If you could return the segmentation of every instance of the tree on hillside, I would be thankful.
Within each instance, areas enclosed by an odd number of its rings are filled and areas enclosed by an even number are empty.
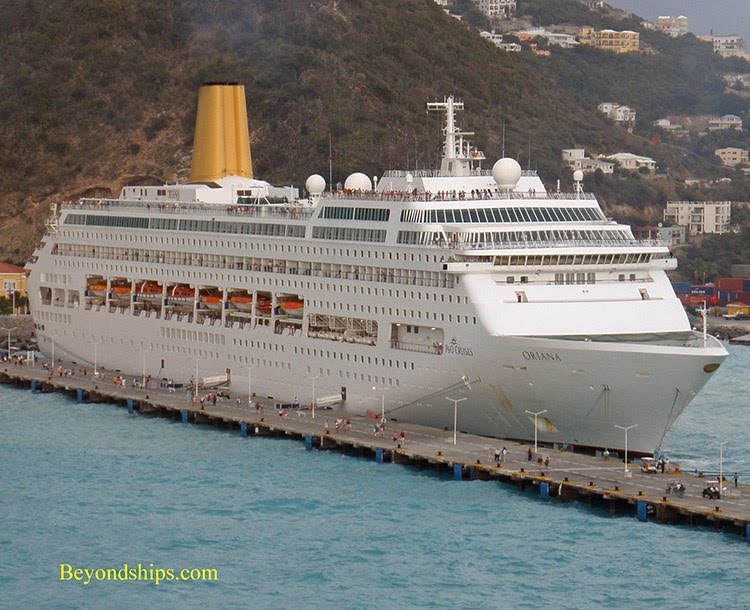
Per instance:
[[[460,16],[464,22],[471,26],[481,30],[489,30],[491,26],[489,18],[477,8],[472,0],[455,0],[450,8],[450,12]]]

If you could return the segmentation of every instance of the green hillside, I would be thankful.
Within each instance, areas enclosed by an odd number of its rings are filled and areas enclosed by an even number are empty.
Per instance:
[[[654,145],[611,124],[594,109],[602,96],[641,105],[645,116],[662,108],[647,93],[669,87],[648,87],[640,68],[658,69],[659,78],[679,81],[697,73],[707,86],[716,87],[716,64],[692,71],[688,60],[679,72],[659,67],[660,55],[614,59],[588,49],[577,52],[556,52],[549,58],[502,53],[466,25],[448,16],[430,0],[217,0],[30,0],[0,4],[0,227],[0,259],[21,262],[30,253],[42,229],[49,202],[88,193],[116,193],[122,184],[136,180],[182,180],[188,172],[197,88],[205,80],[231,80],[246,84],[255,174],[273,182],[301,184],[311,172],[327,175],[329,138],[333,149],[333,178],[336,183],[355,170],[377,175],[392,167],[435,166],[441,149],[440,117],[424,114],[425,101],[454,93],[466,102],[465,125],[477,132],[476,142],[490,160],[501,155],[503,123],[506,128],[506,152],[536,169],[547,183],[570,180],[560,161],[560,148],[581,146],[596,152],[627,150],[682,159],[684,150]],[[626,214],[649,216],[648,206],[676,193],[674,184],[655,185],[599,178],[605,205]],[[606,73],[611,70],[628,79],[624,85]],[[684,163],[700,158],[693,151]],[[690,80],[683,89],[697,91]]]
[[[545,134],[553,131],[561,142],[623,141],[623,133],[580,107],[515,56],[504,55],[463,24],[446,16],[432,0],[309,0],[223,0],[207,3],[196,0],[31,0],[0,5],[0,55],[3,67],[0,83],[0,258],[20,261],[31,251],[49,202],[96,188],[96,192],[116,191],[123,182],[148,175],[171,181],[187,176],[197,87],[203,80],[235,80],[246,84],[256,174],[275,182],[301,181],[313,171],[326,173],[329,135],[333,143],[334,181],[357,169],[375,175],[390,167],[434,164],[440,145],[440,118],[424,114],[425,101],[453,93],[466,100],[466,122],[478,132],[477,142],[491,158],[500,155],[502,123],[506,122],[508,151],[527,151],[530,138],[533,154],[556,179],[558,154]]]

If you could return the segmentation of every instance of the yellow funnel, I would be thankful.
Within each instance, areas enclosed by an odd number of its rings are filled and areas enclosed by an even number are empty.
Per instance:
[[[230,175],[235,175],[253,178],[249,139],[244,86],[232,83],[206,83],[201,86],[199,92],[190,181],[195,182],[208,182]]]

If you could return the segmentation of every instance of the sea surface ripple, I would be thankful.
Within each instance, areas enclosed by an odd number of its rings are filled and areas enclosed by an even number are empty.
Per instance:
[[[2,526],[0,530],[0,606],[10,608],[547,608],[746,608],[750,547],[735,534],[638,522],[630,515],[617,517],[573,503],[544,502],[509,485],[481,481],[457,483],[435,473],[324,452],[306,452],[301,442],[261,438],[241,439],[238,434],[129,414],[111,405],[79,404],[59,394],[37,394],[0,386],[0,489],[2,493]],[[750,348],[730,347],[731,357],[672,429],[665,443],[671,457],[686,469],[718,469],[719,443],[725,442],[725,469],[750,481],[748,430]],[[217,568],[218,582],[60,582],[60,563],[83,568],[122,568],[124,563],[165,568]]]

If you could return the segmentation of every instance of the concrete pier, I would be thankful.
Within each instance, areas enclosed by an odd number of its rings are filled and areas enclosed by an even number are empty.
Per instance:
[[[390,462],[452,475],[456,481],[477,480],[504,482],[534,492],[536,496],[553,501],[578,501],[588,505],[607,507],[611,514],[629,514],[641,521],[707,526],[719,530],[736,533],[745,539],[750,531],[750,486],[725,481],[722,499],[709,499],[701,496],[708,479],[680,472],[662,473],[642,473],[637,465],[625,465],[613,457],[590,456],[542,447],[528,459],[529,445],[509,441],[459,433],[456,445],[451,431],[393,421],[387,421],[385,435],[373,435],[373,420],[345,412],[317,409],[313,419],[311,411],[299,409],[275,409],[273,400],[259,400],[253,409],[245,401],[223,400],[214,405],[192,404],[185,392],[177,393],[156,387],[128,388],[113,384],[111,373],[105,371],[95,378],[90,375],[73,377],[60,376],[41,367],[3,363],[0,367],[0,383],[38,392],[60,391],[79,401],[108,401],[132,412],[234,431],[246,437],[258,436],[295,438],[305,443],[305,448],[336,451],[371,459],[383,464]],[[332,432],[331,424],[339,416],[352,422],[346,431]],[[677,481],[685,486],[684,496],[667,493]],[[494,456],[495,450],[504,446],[508,455],[497,463]],[[392,432],[406,432],[404,445],[392,440]]]

